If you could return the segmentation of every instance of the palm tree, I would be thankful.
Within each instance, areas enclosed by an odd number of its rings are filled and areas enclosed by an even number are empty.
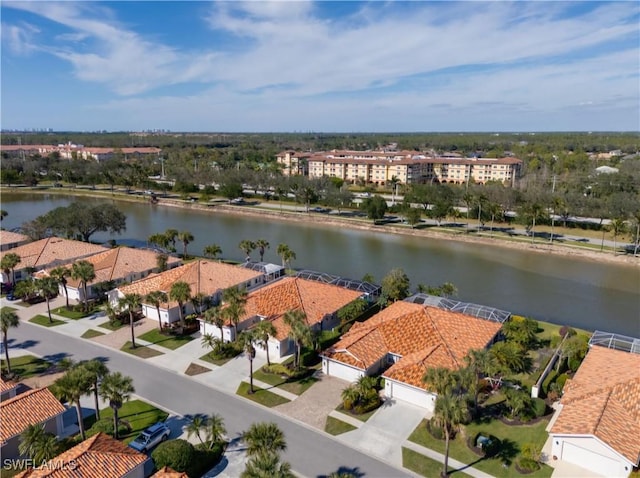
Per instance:
[[[169,298],[177,302],[178,304],[179,314],[181,327],[185,328],[183,305],[190,299],[191,295],[191,290],[190,286],[187,282],[181,281],[173,283],[169,292]]]
[[[441,475],[445,477],[448,476],[448,464],[450,444],[451,437],[456,428],[467,419],[468,413],[465,398],[459,395],[455,395],[451,393],[445,393],[437,397],[435,405],[434,416],[435,421],[440,424],[444,432],[445,438],[445,458]]]
[[[302,311],[298,309],[285,312],[283,319],[285,324],[289,326],[290,330],[288,335],[290,339],[294,341],[296,350],[295,351],[294,368],[300,369],[301,365],[300,360],[301,350],[303,346],[310,346],[313,341],[313,336],[310,328],[307,322],[306,314]]]
[[[167,239],[167,246],[170,242],[171,243],[173,252],[175,252],[176,248],[176,240],[179,234],[180,234],[178,230],[170,228],[166,230],[164,234]]]
[[[156,308],[157,315],[158,315],[159,329],[162,333],[163,328],[162,327],[162,323],[160,309],[160,304],[167,303],[168,301],[168,297],[166,293],[157,289],[156,291],[153,291],[146,295],[145,300],[148,303],[152,305]]]
[[[243,331],[240,335],[240,340],[243,346],[244,353],[249,361],[250,367],[250,372],[249,376],[250,382],[249,394],[254,394],[253,381],[253,361],[255,357],[256,352],[255,348],[253,344],[254,338],[252,331]]]
[[[96,414],[96,419],[100,420],[100,413],[98,400],[99,394],[99,384],[105,376],[109,374],[109,369],[101,360],[93,359],[86,362],[82,362],[79,366],[83,366],[90,376],[94,398]]]
[[[124,402],[128,401],[130,397],[135,391],[133,386],[131,377],[124,376],[119,372],[114,372],[105,376],[101,384],[100,395],[105,401],[109,401],[109,404],[113,411],[114,429],[114,438],[118,439],[118,411]]]
[[[61,377],[55,381],[52,387],[54,395],[60,400],[64,402],[69,402],[75,405],[77,414],[78,423],[82,440],[86,439],[82,414],[81,397],[89,393],[92,387],[91,376],[87,370],[83,367],[76,366],[71,368]],[[102,389],[104,391],[104,381]]]
[[[15,285],[15,273],[14,268],[21,262],[21,258],[17,253],[9,252],[4,255],[0,261],[0,267],[5,273],[8,277],[10,271],[11,273],[11,283]]]
[[[277,253],[282,259],[282,266],[285,267],[291,263],[289,262],[296,259],[296,255],[294,251],[290,249],[288,245],[281,243],[277,249]]]
[[[156,255],[156,264],[159,271],[159,272],[163,272],[167,270],[168,256],[166,253],[160,253]]]
[[[234,340],[236,340],[238,335],[237,326],[240,320],[244,316],[247,297],[247,293],[245,288],[232,287],[227,289],[223,293],[223,300],[226,304],[222,312],[226,318],[231,322],[234,328]]]
[[[270,337],[275,337],[277,333],[276,329],[272,322],[268,320],[261,320],[254,328],[254,339],[258,345],[265,349],[266,353],[267,362],[267,366],[270,366],[269,345],[269,341]]]
[[[478,398],[480,385],[480,381],[484,376],[493,374],[496,368],[495,357],[490,353],[488,349],[475,349],[469,351],[467,355],[464,359],[467,366],[472,372],[474,383],[472,388],[474,392],[474,411],[477,416],[478,409]]]
[[[469,230],[469,214],[471,207],[474,198],[472,194],[468,192],[466,192],[462,197],[463,202],[465,203],[466,209],[466,231],[468,234]]]
[[[88,310],[88,302],[87,283],[92,281],[96,278],[95,269],[93,264],[89,262],[84,260],[80,260],[72,265],[71,276],[74,280],[79,280],[83,290],[84,298],[84,309],[86,313]]]
[[[554,229],[555,223],[556,211],[564,206],[564,202],[562,198],[560,197],[555,197],[552,199],[552,203],[553,211],[551,217],[551,226],[550,243],[553,243],[554,235]]]
[[[35,279],[35,287],[39,292],[46,300],[49,322],[53,323],[50,306],[50,299],[54,297],[58,292],[58,282],[52,277],[44,277],[41,279]]]
[[[490,202],[485,208],[490,216],[491,217],[490,232],[490,237],[494,236],[493,235],[493,229],[494,223],[496,218],[499,218],[503,216],[503,212],[502,207],[499,203],[494,202]]]
[[[187,248],[188,244],[194,241],[194,237],[192,233],[188,231],[183,231],[178,234],[178,240],[182,242],[183,244],[183,258],[186,259],[187,257]]]
[[[211,448],[216,444],[221,443],[226,433],[226,428],[222,416],[218,414],[211,414],[207,419],[205,428],[206,440]]]
[[[277,454],[286,451],[287,446],[285,438],[283,433],[275,423],[267,422],[259,422],[252,424],[248,430],[243,433],[242,437],[247,446],[246,452],[249,457],[255,456],[261,453],[273,453]]]
[[[66,308],[69,309],[69,299],[67,287],[67,278],[71,272],[67,267],[63,266],[58,266],[50,271],[49,275],[59,282],[58,283],[62,285],[65,294],[66,302]]]
[[[526,210],[532,222],[531,231],[531,241],[533,245],[535,238],[535,227],[538,220],[544,217],[544,213],[545,211],[543,207],[540,203],[534,202],[527,207]]]
[[[220,246],[216,244],[206,245],[203,251],[204,257],[210,258],[215,260],[218,256],[222,254],[222,250]]]
[[[170,244],[171,240],[166,234],[161,233],[157,233],[149,236],[147,240],[148,243],[156,245],[161,248],[166,250]]]
[[[614,242],[613,254],[616,255],[617,243],[616,241],[618,236],[626,231],[626,223],[624,219],[619,217],[615,217],[617,218],[612,219],[610,225],[610,229],[612,233]]]
[[[269,242],[264,239],[259,239],[255,242],[255,246],[259,249],[258,250],[260,257],[260,262],[263,262],[265,250],[269,248],[270,246]]]
[[[220,332],[220,340],[223,340],[224,336],[223,332],[224,318],[220,306],[215,306],[206,310],[204,314],[204,318],[205,322],[210,323],[215,326],[219,328]]]
[[[240,474],[241,478],[294,478],[295,476],[291,471],[291,465],[287,462],[281,462],[279,454],[273,453],[261,453],[254,456],[248,460],[245,466],[245,470]]]
[[[8,329],[18,327],[20,324],[19,318],[15,312],[9,308],[3,307],[0,311],[0,329],[2,333],[3,349],[4,347],[6,361],[7,373],[9,375],[11,375],[11,369],[9,356],[8,349],[9,349],[8,342]]]
[[[127,308],[129,313],[130,325],[132,348],[136,348],[134,329],[134,311],[140,307],[142,303],[142,299],[141,295],[134,293],[129,293],[119,300],[119,306],[122,308]]]
[[[204,429],[206,425],[207,418],[200,414],[193,416],[186,427],[187,437],[189,439],[194,435],[197,437],[201,444],[204,444],[204,441],[202,440],[201,433]]]
[[[457,377],[453,371],[444,367],[428,368],[422,380],[429,385],[429,389],[439,395],[453,392],[457,385]]]
[[[197,292],[192,298],[191,296],[191,301],[194,307],[194,309],[200,316],[202,313],[202,309],[207,308],[211,305],[211,301],[210,297],[205,294],[201,292]]]
[[[54,434],[46,432],[43,424],[31,424],[20,434],[18,450],[21,455],[29,457],[34,463],[40,464],[50,460],[60,453],[60,446]]]
[[[395,205],[397,186],[400,182],[400,181],[394,174],[389,181],[389,183],[392,188],[392,206]]]
[[[211,334],[204,334],[201,339],[201,346],[209,348],[213,350],[219,345],[217,344],[223,340],[218,338]]]
[[[253,241],[249,240],[241,240],[238,247],[246,254],[248,260],[250,260],[250,255],[252,251],[256,249],[256,245]]]

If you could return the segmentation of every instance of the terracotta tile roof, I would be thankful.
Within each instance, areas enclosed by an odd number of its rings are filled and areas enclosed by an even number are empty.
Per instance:
[[[55,264],[61,264],[66,263],[108,250],[105,247],[89,243],[55,237],[51,237],[19,246],[16,248],[4,251],[0,255],[0,260],[6,253],[14,253],[20,255],[21,261],[14,269],[19,270],[28,267],[40,268],[51,267]]]
[[[640,451],[640,355],[593,345],[572,380],[567,381],[561,401],[562,409],[551,430],[552,434],[569,434],[594,435],[636,465],[639,463]]]
[[[28,470],[18,475],[17,478],[75,478],[79,477],[102,478],[114,478],[123,477],[149,459],[147,456],[131,448],[103,433],[99,433],[86,440],[51,460],[52,466]]]
[[[12,381],[5,381],[4,379],[0,378],[0,392],[5,392],[17,387],[16,383]]]
[[[22,393],[0,403],[0,443],[4,443],[12,437],[21,433],[27,426],[41,423],[50,419],[64,412],[66,409],[54,395],[46,388],[39,388]]]
[[[134,273],[139,272],[149,271],[157,268],[157,259],[158,253],[148,250],[125,247],[117,247],[94,255],[84,259],[94,265],[96,279],[90,283],[93,284],[108,281],[112,281],[120,279],[124,279]],[[181,261],[178,258],[169,255],[167,263],[170,268]],[[70,287],[79,287],[80,281],[69,277],[67,280]]]
[[[31,240],[28,236],[21,234],[9,231],[2,230],[0,233],[0,245],[13,244]]]
[[[299,278],[289,277],[270,284],[249,294],[245,308],[245,314],[241,321],[257,316],[262,316],[272,321],[277,331],[277,340],[282,340],[289,335],[289,327],[284,323],[283,316],[287,311],[299,309],[305,312],[308,324],[312,326],[321,322],[326,315],[332,314],[344,306],[360,297],[362,293],[333,285]]]
[[[167,466],[165,466],[157,471],[151,478],[188,478],[187,474],[183,472],[177,472]]]
[[[179,281],[187,282],[190,286],[192,295],[199,293],[212,295],[218,291],[241,284],[262,275],[262,273],[236,266],[214,261],[198,260],[159,274],[153,275],[117,289],[123,294],[136,293],[145,296],[150,292],[158,290],[168,294],[173,284]],[[177,302],[169,302],[169,308],[177,306]],[[167,308],[167,304],[163,304],[161,308]]]
[[[493,339],[500,329],[501,324],[445,310],[402,301],[391,305],[365,322],[355,324],[340,341],[323,354],[328,357],[365,370],[389,353],[402,357],[382,376],[420,388],[425,388],[422,378],[429,367],[442,367],[457,369],[463,365],[463,360],[469,350],[483,348]]]

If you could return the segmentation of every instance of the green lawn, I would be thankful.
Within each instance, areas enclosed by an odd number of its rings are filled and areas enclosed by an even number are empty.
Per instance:
[[[22,379],[41,375],[47,371],[51,366],[52,364],[40,358],[29,355],[13,358],[10,357],[10,361],[12,372],[18,375]],[[1,359],[0,365],[4,371],[6,367],[6,361]]]
[[[325,428],[325,432],[335,436],[344,433],[355,430],[357,428],[352,425],[336,418],[328,416],[326,421]]]
[[[533,425],[509,426],[495,419],[485,423],[473,422],[465,427],[465,436],[474,436],[478,433],[493,435],[501,440],[502,444],[499,453],[503,455],[505,459],[499,457],[487,458],[480,457],[468,448],[461,433],[450,443],[450,456],[458,461],[472,465],[476,468],[497,477],[509,477],[519,475],[514,465],[522,447],[526,443],[534,443],[541,449],[547,437],[545,429],[549,420],[543,420]],[[414,431],[409,438],[409,440],[441,453],[445,452],[445,442],[435,438],[427,431],[424,420]],[[540,470],[527,476],[534,478],[550,478],[553,469],[543,464]],[[502,464],[508,461],[508,467]]]
[[[89,329],[81,335],[81,338],[89,339],[100,336],[105,335],[105,333],[93,329]]]
[[[444,464],[427,457],[409,448],[402,447],[403,465],[406,468],[422,476],[428,477],[430,478],[440,476]],[[449,476],[458,476],[456,477],[471,476],[461,471],[453,470],[453,472],[450,467]]]
[[[297,395],[300,395],[319,380],[310,375],[297,380],[288,379],[276,374],[267,373],[260,369],[253,374],[255,379],[269,384],[273,386]]]
[[[191,341],[194,338],[190,336],[176,336],[162,333],[157,329],[153,329],[139,336],[140,339],[156,344],[169,349],[174,350]]]
[[[3,307],[2,306],[1,310],[5,310],[14,312],[18,310],[17,309],[13,307],[7,306]]]
[[[244,397],[270,408],[289,402],[289,400],[281,396],[263,389],[254,386],[254,393],[249,395],[249,383],[243,381],[238,388],[236,394]]]
[[[356,414],[352,413],[349,411],[344,409],[342,404],[340,404],[335,410],[339,412],[357,419],[363,422],[366,422],[378,409],[378,408],[362,414]]]
[[[131,428],[131,432],[121,437],[127,444],[147,427],[156,423],[167,419],[169,414],[141,400],[133,400],[124,403],[118,414],[120,420],[128,423]],[[113,418],[113,411],[109,406],[100,412],[101,418]]]
[[[132,348],[132,344],[131,341],[127,341],[120,350],[128,353],[145,359],[160,355],[163,355],[163,353],[154,349],[147,347],[148,346],[137,345],[136,348]]]
[[[30,321],[28,322],[47,327],[51,327],[64,324],[67,322],[54,318],[50,323],[48,316],[41,315],[39,314],[28,320]]]
[[[86,317],[100,310],[100,309],[96,308],[90,309],[89,312],[71,310],[68,309],[64,306],[51,310],[52,313],[69,319],[76,320]]]
[[[119,323],[121,322],[117,321],[113,324],[109,321],[99,324],[99,327],[113,331],[117,330],[123,327],[128,324]]]

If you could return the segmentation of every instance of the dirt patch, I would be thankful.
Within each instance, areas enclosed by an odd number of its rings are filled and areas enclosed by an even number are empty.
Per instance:
[[[204,373],[211,371],[212,370],[208,368],[194,363],[191,363],[185,371],[185,375],[192,376]]]
[[[90,340],[117,349],[121,349],[125,343],[131,340],[131,334],[129,325],[128,325],[113,332],[103,335],[91,338]],[[144,318],[134,323],[134,333],[136,337],[141,335],[157,327],[157,321]]]

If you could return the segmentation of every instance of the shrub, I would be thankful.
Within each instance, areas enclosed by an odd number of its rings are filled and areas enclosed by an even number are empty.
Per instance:
[[[562,390],[568,378],[568,376],[565,372],[556,378],[555,383],[558,391]]]
[[[219,359],[232,358],[238,355],[242,352],[242,346],[240,343],[232,342],[222,342],[221,340],[217,340],[215,345],[212,351],[212,355],[215,359]]]
[[[185,440],[179,439],[166,441],[162,443],[152,452],[151,456],[157,469],[165,466],[169,466],[176,471],[184,473],[195,460],[196,456],[196,451],[193,446]]]
[[[103,418],[92,425],[90,429],[86,431],[86,436],[90,437],[100,432],[102,432],[112,436],[114,435],[113,420],[112,418]],[[130,428],[127,424],[120,422],[118,425],[118,434],[120,437],[130,432]]]
[[[582,360],[577,358],[573,358],[569,360],[568,365],[569,369],[574,372],[577,371],[581,364]]]
[[[532,409],[533,413],[536,418],[541,417],[545,415],[547,410],[547,406],[544,400],[540,398],[533,398],[532,401]]]
[[[190,477],[198,477],[202,476],[215,466],[220,460],[224,451],[224,444],[217,443],[213,445],[213,447],[209,449],[209,443],[200,444],[200,443],[195,446],[195,458],[186,471]]]
[[[559,335],[564,338],[566,336],[570,337],[574,335],[576,335],[576,331],[572,328],[566,325],[561,327],[559,331]]]
[[[536,461],[530,458],[521,457],[517,460],[516,464],[519,469],[525,472],[533,472],[539,470],[540,466]]]
[[[379,406],[381,402],[380,398],[376,395],[375,397],[366,402],[360,402],[353,407],[353,414],[362,414],[367,413],[375,409]]]

